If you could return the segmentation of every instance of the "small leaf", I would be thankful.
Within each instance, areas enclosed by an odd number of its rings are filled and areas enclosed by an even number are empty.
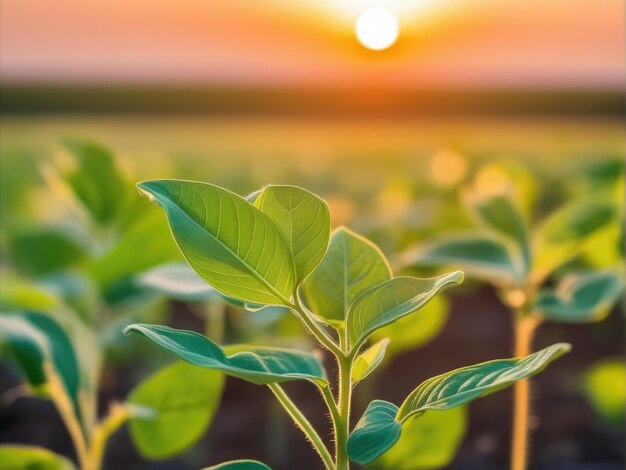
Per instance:
[[[46,449],[33,446],[21,445],[0,445],[0,462],[3,469],[10,470],[75,470],[75,466],[67,459]]]
[[[232,355],[228,357],[222,348],[205,337],[193,331],[179,330],[163,326],[135,324],[128,326],[125,330],[125,334],[138,333],[172,354],[194,365],[221,371],[229,375],[260,385],[275,383],[291,380],[305,379],[321,386],[326,386],[327,382],[324,369],[314,355],[302,351],[273,348],[266,348],[251,346],[245,346],[246,350]]]
[[[391,278],[391,271],[386,259],[379,248],[366,239],[344,227],[340,227],[333,232],[328,250],[320,265],[304,282],[303,287],[307,302],[312,306],[313,312],[328,321],[341,324],[345,320],[350,304],[361,294],[371,288]]]
[[[397,418],[401,423],[413,416],[418,416],[429,410],[444,410],[465,404],[475,399],[495,392],[511,385],[517,381],[539,373],[551,362],[569,351],[572,347],[566,343],[558,343],[522,358],[496,360],[462,368],[428,379],[421,384],[411,393],[400,407]]]
[[[362,465],[368,464],[380,456],[395,444],[400,437],[402,429],[402,425],[396,418],[398,411],[398,407],[391,403],[381,400],[374,400],[368,406],[366,410],[349,437],[347,444],[347,449],[350,459]]]
[[[45,361],[51,363],[55,369],[68,394],[76,404],[78,395],[80,376],[78,364],[74,349],[64,330],[53,320],[47,316],[32,312],[10,314],[0,314],[0,344],[17,363],[24,373],[29,383],[35,387],[43,386],[47,381],[44,365]]]
[[[361,353],[355,358],[352,369],[352,378],[351,376],[352,383],[356,383],[364,379],[375,370],[384,358],[386,348],[389,343],[389,338],[385,338],[370,346],[368,349]]]
[[[287,242],[294,260],[296,273],[296,284],[299,285],[320,263],[328,247],[330,235],[330,216],[327,204],[319,197],[301,188],[292,186],[272,186],[264,188],[255,200],[254,204],[274,222]]]
[[[163,294],[169,298],[184,301],[197,301],[214,299],[219,296],[218,291],[208,284],[201,278],[185,263],[170,263],[153,268],[141,274],[137,279],[137,283],[142,286]]]
[[[224,189],[210,184],[173,180],[155,180],[138,183],[139,189],[165,210],[174,237],[185,258],[196,272],[211,285],[225,294],[244,301],[261,304],[287,304],[293,297],[295,286],[294,262],[286,242],[273,222],[258,209],[239,196]]]
[[[143,413],[130,417],[130,431],[134,442],[143,457],[150,459],[165,459],[180,453],[187,449],[200,439],[209,425],[219,404],[224,381],[222,373],[193,366],[184,362],[178,362],[158,372],[142,383],[131,392],[128,398],[129,406],[132,409],[139,406]]]
[[[586,370],[583,379],[584,390],[587,396],[594,408],[604,419],[622,429],[624,421],[624,411],[626,404],[626,366],[622,358],[616,358],[614,359],[605,359],[595,364]]]
[[[66,180],[73,192],[96,221],[100,223],[108,223],[117,215],[125,200],[127,193],[127,188],[124,180],[116,167],[112,154],[105,148],[90,142],[75,140],[66,140],[65,145],[75,159],[77,164],[76,170],[66,175]]]
[[[452,461],[461,443],[467,427],[467,411],[465,407],[459,407],[448,410],[428,412],[417,419],[409,420],[402,425],[402,433],[400,439],[371,466],[374,468],[401,470],[430,469],[436,469],[444,467]]]
[[[261,462],[254,460],[236,460],[222,463],[214,466],[208,467],[202,470],[272,470],[267,465]]]
[[[499,284],[506,283],[511,284],[521,280],[521,275],[518,263],[505,245],[499,240],[489,236],[475,233],[455,234],[422,244],[406,251],[400,258],[400,264],[404,266],[422,265],[427,266],[441,266],[445,267],[452,266],[461,269],[471,276],[483,280]]]
[[[577,200],[566,205],[554,212],[538,227],[533,236],[534,267],[545,275],[573,257],[583,248],[585,242],[589,240],[592,235],[611,224],[616,223],[617,204],[608,197],[599,196],[597,197],[586,197],[581,200]]]
[[[539,293],[537,301],[537,307],[545,318],[552,321],[571,322],[589,322],[602,320],[609,314],[612,308],[620,299],[623,289],[623,278],[615,271],[609,270],[580,274],[569,274],[561,281],[555,290],[546,289]]]
[[[463,279],[463,272],[455,271],[438,277],[423,279],[408,277],[397,277],[381,284],[360,295],[350,307],[347,319],[347,326],[350,339],[351,347],[355,348],[360,346],[372,332],[399,319],[416,311],[424,305],[444,287],[451,284],[459,284]]]
[[[504,194],[488,195],[467,194],[466,198],[466,202],[479,223],[492,230],[513,240],[519,248],[523,258],[526,269],[529,269],[531,261],[530,254],[529,236],[527,226],[523,216],[518,208],[508,196]]]

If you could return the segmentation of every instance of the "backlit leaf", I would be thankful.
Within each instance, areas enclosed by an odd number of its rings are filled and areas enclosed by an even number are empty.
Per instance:
[[[171,457],[187,449],[200,439],[209,425],[219,404],[223,385],[223,376],[220,372],[194,366],[184,362],[178,362],[158,372],[143,382],[130,393],[128,400],[130,410],[137,409],[138,413],[131,413],[130,424],[130,431],[134,442],[142,456],[151,459],[162,459]]]
[[[331,322],[340,323],[344,321],[351,303],[361,294],[371,288],[391,278],[391,271],[386,259],[380,250],[369,241],[343,226],[333,231],[328,250],[320,265],[306,280],[303,285],[304,292],[308,303],[316,314]]]
[[[249,345],[243,350],[228,357],[222,348],[205,337],[193,331],[179,330],[163,326],[135,324],[125,328],[125,334],[136,333],[142,335],[157,345],[181,359],[195,365],[221,371],[229,375],[260,385],[293,380],[304,379],[325,387],[327,383],[325,372],[321,364],[314,355],[302,351],[273,348],[266,348]]]
[[[607,421],[621,428],[624,422],[624,412],[626,404],[626,366],[622,358],[619,357],[614,359],[609,359],[603,360],[595,364],[585,371],[583,380],[584,391],[591,402],[595,410]]]
[[[548,320],[566,322],[586,322],[603,320],[621,297],[624,282],[619,273],[613,270],[606,270],[586,273],[573,273],[566,276],[559,284],[555,290],[547,289],[540,292],[537,301],[537,307],[543,316]]]
[[[19,445],[0,445],[0,463],[3,469],[10,470],[75,470],[75,466],[67,459],[46,449],[33,446]]]
[[[362,465],[368,464],[380,456],[395,444],[400,437],[402,429],[402,425],[396,418],[398,411],[398,407],[391,403],[381,400],[374,400],[368,406],[366,410],[349,437],[347,444],[347,449],[350,459]]]
[[[324,256],[329,243],[330,233],[330,218],[328,206],[321,198],[301,188],[292,186],[272,186],[265,187],[255,200],[254,205],[267,215],[278,228],[285,239],[291,251],[295,263],[296,279],[298,284],[317,267]]]
[[[389,338],[384,338],[371,346],[355,358],[352,369],[352,375],[351,379],[353,383],[357,383],[365,378],[374,371],[384,358],[386,348],[389,343]]]
[[[495,392],[511,385],[517,381],[539,373],[551,362],[569,351],[572,347],[566,343],[558,343],[522,358],[496,360],[458,369],[426,380],[411,393],[400,407],[397,417],[399,421],[403,422],[413,416],[422,414],[429,410],[444,410],[465,404],[475,399]]]
[[[218,291],[208,284],[201,278],[185,263],[170,263],[155,267],[141,274],[137,279],[138,284],[149,289],[153,290],[173,299],[185,301],[197,301],[214,299],[219,296]]]
[[[239,196],[226,190],[210,184],[173,180],[156,180],[139,183],[137,187],[165,210],[174,237],[185,258],[198,274],[219,291],[243,301],[262,304],[284,304],[293,298],[295,286],[294,262],[286,242],[273,222],[258,209]]]
[[[360,295],[350,307],[347,319],[347,325],[351,346],[356,347],[363,343],[372,332],[405,316],[415,312],[425,304],[445,286],[462,282],[464,273],[456,271],[438,277],[423,279],[408,277],[397,277],[381,284]]]
[[[261,462],[253,460],[236,460],[222,463],[214,466],[208,467],[202,470],[272,470],[267,465]]]

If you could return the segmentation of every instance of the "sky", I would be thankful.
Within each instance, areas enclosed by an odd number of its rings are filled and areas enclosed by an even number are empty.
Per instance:
[[[0,0],[0,79],[3,84],[154,84],[265,87],[342,87],[399,87],[623,89],[625,76],[624,0],[168,0]],[[385,6],[399,17],[401,38],[387,51],[367,51],[355,40],[354,25],[359,13],[376,6]]]

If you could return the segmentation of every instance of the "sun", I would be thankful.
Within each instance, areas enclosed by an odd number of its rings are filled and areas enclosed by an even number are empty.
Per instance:
[[[356,35],[360,43],[365,47],[372,50],[383,50],[388,48],[396,42],[399,34],[399,24],[395,15],[388,10],[381,8],[372,8],[362,13],[357,20],[355,29]]]

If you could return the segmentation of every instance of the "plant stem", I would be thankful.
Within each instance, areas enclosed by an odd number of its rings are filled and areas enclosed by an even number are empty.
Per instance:
[[[525,379],[516,382],[514,386],[514,408],[512,438],[511,470],[526,470],[527,464],[528,421],[531,410],[530,405],[530,383],[529,379]],[[514,354],[516,358],[530,354],[532,342],[533,334],[540,322],[538,315],[531,315],[518,311],[515,316],[515,349]]]
[[[46,377],[48,394],[55,405],[69,433],[74,445],[79,465],[82,470],[97,470],[92,464],[83,430],[77,417],[72,402],[68,396],[65,388],[54,368],[49,362],[44,362],[43,366]]]
[[[224,302],[222,301],[208,300],[203,306],[204,309],[205,319],[206,336],[218,344],[222,342],[224,338],[224,330],[225,316],[226,312]]]
[[[343,352],[340,347],[338,347],[326,331],[324,331],[302,306],[297,298],[294,304],[285,304],[293,310],[314,337],[327,349],[337,357],[344,356]]]
[[[101,468],[104,452],[108,438],[126,422],[129,416],[128,409],[122,404],[118,402],[113,402],[110,407],[108,415],[95,427],[90,443],[90,456],[92,463],[92,470],[98,470]]]
[[[279,402],[291,417],[295,423],[303,432],[321,458],[327,470],[335,470],[336,468],[331,456],[328,450],[321,439],[319,435],[308,420],[288,396],[279,384],[267,384]]]
[[[351,378],[352,360],[344,356],[337,356],[338,363],[339,385],[338,410],[339,416],[335,421],[335,431],[336,453],[335,457],[337,470],[349,470],[349,461],[347,453],[347,443],[349,431],[352,387]]]

